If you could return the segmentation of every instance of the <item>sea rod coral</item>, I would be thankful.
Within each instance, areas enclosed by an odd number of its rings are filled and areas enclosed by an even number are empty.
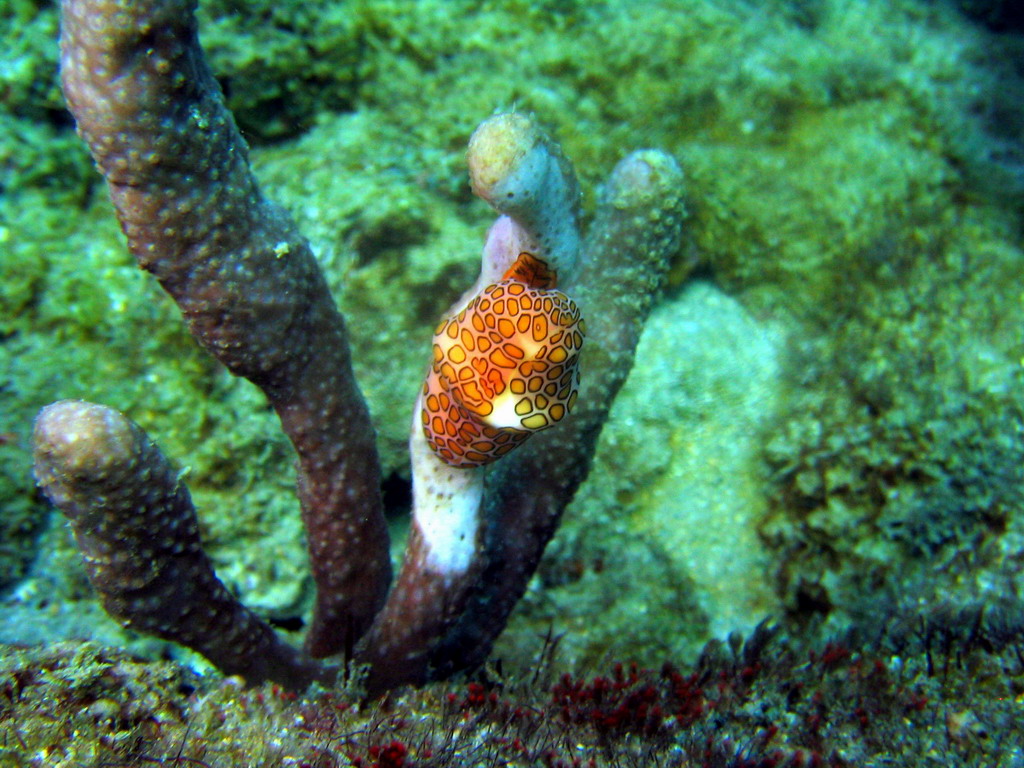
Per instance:
[[[682,175],[671,157],[653,150],[636,151],[618,164],[601,194],[598,210],[586,239],[579,234],[579,191],[572,168],[555,143],[523,114],[500,114],[484,122],[471,138],[468,156],[473,190],[501,214],[487,237],[479,279],[438,325],[426,383],[416,405],[410,436],[414,497],[413,522],[403,566],[392,588],[373,429],[351,369],[346,329],[308,244],[284,211],[263,197],[249,168],[246,148],[198,45],[194,0],[63,0],[61,76],[67,101],[109,189],[131,252],[177,302],[194,337],[234,374],[249,379],[267,395],[298,455],[298,488],[317,597],[303,652],[293,649],[224,589],[199,545],[195,513],[186,489],[155,445],[131,420],[109,408],[69,399],[42,409],[34,431],[36,474],[45,492],[70,520],[89,575],[108,612],[127,625],[194,648],[227,673],[299,687],[333,678],[337,668],[316,659],[340,655],[369,665],[369,693],[443,677],[482,663],[520,597],[569,500],[587,474],[598,434],[630,366],[641,327],[671,255],[677,248],[682,217]]]

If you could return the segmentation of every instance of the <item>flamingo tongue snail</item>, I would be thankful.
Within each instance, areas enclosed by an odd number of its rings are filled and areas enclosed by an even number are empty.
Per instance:
[[[423,388],[421,419],[428,445],[443,462],[456,467],[479,467],[500,458],[537,431],[551,427],[568,415],[576,400],[579,380],[578,360],[586,329],[578,307],[567,295],[555,289],[556,275],[542,259],[523,251],[499,282],[487,286],[457,313],[441,321],[433,338],[433,360]]]

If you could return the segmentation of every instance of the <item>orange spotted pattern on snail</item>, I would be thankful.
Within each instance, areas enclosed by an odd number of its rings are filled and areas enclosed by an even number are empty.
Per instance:
[[[443,320],[434,334],[432,363],[423,389],[421,421],[428,442],[435,454],[448,464],[460,467],[477,467],[499,459],[536,431],[554,426],[570,412],[576,400],[578,387],[578,357],[586,330],[577,305],[565,294],[553,288],[554,275],[541,260],[524,252],[500,282],[489,285],[456,315]]]

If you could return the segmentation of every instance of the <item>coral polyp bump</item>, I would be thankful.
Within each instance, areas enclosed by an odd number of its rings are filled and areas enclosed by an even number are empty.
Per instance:
[[[524,252],[499,282],[487,286],[458,313],[443,320],[434,334],[432,363],[423,390],[421,418],[427,441],[436,455],[451,466],[477,468],[503,456],[535,432],[554,426],[570,412],[577,398],[579,376],[578,360],[586,328],[576,303],[554,287],[555,277],[542,260]]]

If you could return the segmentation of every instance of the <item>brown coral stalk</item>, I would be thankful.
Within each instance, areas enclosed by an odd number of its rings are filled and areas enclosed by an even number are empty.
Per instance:
[[[108,613],[129,627],[183,644],[202,654],[226,674],[239,674],[253,684],[269,679],[295,689],[304,689],[315,680],[328,684],[336,674],[280,640],[271,627],[237,601],[218,579],[201,547],[196,516],[188,491],[158,448],[138,426],[113,409],[69,399],[45,407],[36,420],[34,435],[35,472],[41,487],[68,517],[91,581]]]
[[[379,495],[379,468],[370,416],[352,375],[346,330],[310,249],[285,212],[262,196],[247,163],[247,150],[198,45],[193,0],[65,0],[62,4],[62,86],[79,129],[106,180],[122,227],[141,266],[154,274],[180,307],[193,335],[234,374],[246,377],[265,392],[298,454],[299,491],[318,597],[307,646],[316,657],[351,649],[383,602],[390,576],[387,536]]]
[[[581,387],[576,409],[558,428],[540,434],[496,465],[489,476],[483,505],[485,533],[481,559],[485,564],[474,592],[457,623],[433,651],[430,660],[433,676],[439,680],[482,663],[527,585],[566,508],[589,471],[597,440],[612,404],[632,366],[639,335],[667,271],[669,259],[679,248],[683,216],[683,175],[675,161],[662,151],[637,150],[618,164],[604,188],[597,216],[582,247],[583,260],[576,274],[567,276],[567,288],[579,303],[587,323],[588,339],[582,353]]]

